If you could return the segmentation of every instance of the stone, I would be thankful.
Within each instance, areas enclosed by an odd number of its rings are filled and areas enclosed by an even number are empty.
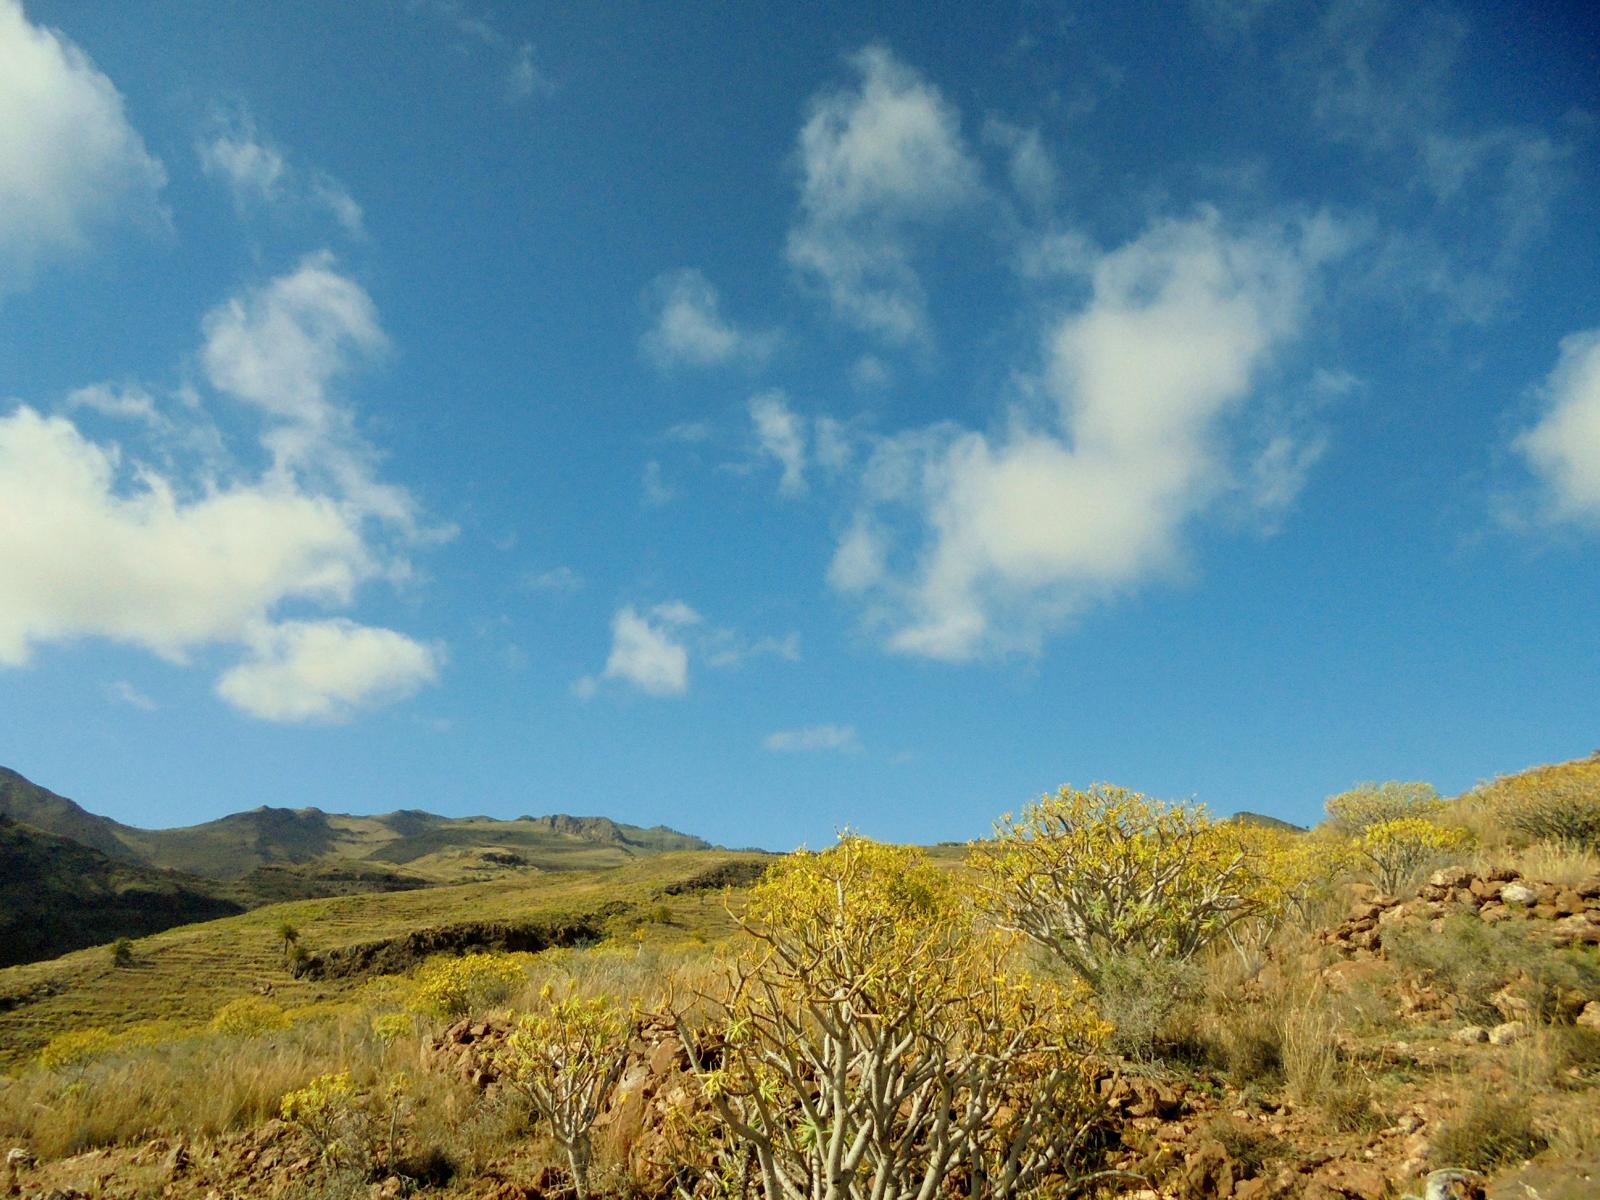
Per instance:
[[[1462,866],[1451,866],[1438,869],[1431,874],[1428,879],[1428,884],[1433,887],[1448,889],[1463,888],[1469,885],[1473,877],[1471,872]]]
[[[1501,1015],[1506,1022],[1515,1022],[1524,1020],[1531,1015],[1533,1006],[1517,986],[1524,981],[1514,980],[1489,997],[1489,1002]]]
[[[1521,1039],[1527,1033],[1527,1026],[1521,1021],[1509,1021],[1494,1027],[1489,1033],[1489,1042],[1494,1045],[1509,1045]]]
[[[1426,1177],[1422,1200],[1484,1200],[1486,1193],[1483,1177],[1479,1172],[1454,1168],[1444,1168],[1432,1172]]]
[[[1498,899],[1504,885],[1499,881],[1481,878],[1476,878],[1469,884],[1469,889],[1475,897],[1484,901]]]
[[[1469,1025],[1453,1032],[1450,1039],[1454,1042],[1464,1044],[1475,1044],[1488,1042],[1490,1038],[1490,1031],[1481,1025]]]
[[[1390,1190],[1385,1172],[1374,1163],[1337,1161],[1328,1164],[1318,1172],[1305,1193],[1306,1198],[1318,1194],[1313,1190],[1319,1183],[1325,1190],[1321,1194],[1346,1200],[1385,1200]]]
[[[1485,904],[1479,911],[1480,919],[1492,925],[1511,919],[1511,913],[1503,903],[1491,902]]]
[[[1575,1020],[1576,1025],[1600,1032],[1600,1001],[1589,1001]]]
[[[1584,899],[1574,890],[1570,888],[1565,888],[1558,892],[1553,902],[1554,906],[1559,914],[1563,916],[1570,916],[1582,913],[1585,908]]]
[[[1511,882],[1502,888],[1500,898],[1506,905],[1530,906],[1538,899],[1535,890],[1520,882]]]

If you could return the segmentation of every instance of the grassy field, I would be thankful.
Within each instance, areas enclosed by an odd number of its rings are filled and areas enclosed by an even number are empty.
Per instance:
[[[0,970],[0,1066],[15,1067],[57,1032],[91,1026],[117,1031],[146,1022],[203,1023],[228,1001],[270,990],[272,1000],[286,1008],[334,1000],[360,986],[364,978],[297,979],[290,973],[279,928],[287,921],[298,930],[300,945],[313,956],[474,922],[566,924],[598,929],[609,937],[652,942],[717,939],[731,930],[720,887],[706,885],[706,876],[731,868],[758,869],[766,856],[728,851],[685,851],[650,856],[619,867],[546,873],[525,871],[489,881],[405,892],[335,897],[273,905],[233,917],[171,929],[137,941],[132,966],[116,967],[106,946],[79,951],[54,960]]]

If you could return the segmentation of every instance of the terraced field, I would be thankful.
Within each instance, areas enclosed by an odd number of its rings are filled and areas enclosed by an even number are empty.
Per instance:
[[[0,970],[0,1066],[13,1066],[63,1030],[97,1026],[115,1030],[150,1021],[204,1022],[224,1004],[245,995],[266,993],[286,1008],[336,999],[360,986],[366,976],[359,972],[320,978],[290,974],[279,929],[287,921],[299,931],[299,942],[313,958],[333,959],[355,947],[406,942],[421,931],[447,931],[470,944],[476,925],[550,930],[558,939],[585,940],[603,936],[665,941],[726,936],[733,927],[722,900],[723,885],[747,883],[771,860],[765,855],[727,851],[685,851],[658,855],[602,870],[520,874],[490,881],[404,892],[322,898],[268,906],[238,916],[171,929],[138,941],[132,966],[115,967],[106,946],[79,951],[54,960]]]

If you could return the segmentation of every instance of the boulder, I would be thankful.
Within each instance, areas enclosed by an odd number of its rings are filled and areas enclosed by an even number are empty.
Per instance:
[[[1476,1025],[1469,1025],[1453,1032],[1450,1039],[1454,1042],[1464,1044],[1475,1044],[1488,1042],[1490,1038],[1489,1030],[1482,1026]]]
[[[1529,906],[1536,902],[1538,895],[1534,889],[1521,882],[1512,882],[1507,884],[1501,889],[1500,898],[1506,905]]]
[[[1429,886],[1446,889],[1466,888],[1472,882],[1473,874],[1463,866],[1451,866],[1438,869],[1431,874],[1428,879]]]
[[[1589,1001],[1575,1020],[1576,1025],[1600,1032],[1600,1001]]]
[[[1522,1021],[1508,1021],[1494,1027],[1489,1033],[1489,1042],[1494,1045],[1508,1045],[1520,1040],[1527,1034],[1527,1027]]]

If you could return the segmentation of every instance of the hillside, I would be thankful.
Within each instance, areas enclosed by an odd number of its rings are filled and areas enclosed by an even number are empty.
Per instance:
[[[56,956],[81,948],[110,942],[120,937],[140,937],[179,925],[241,913],[246,905],[224,885],[186,875],[121,862],[73,840],[39,832],[0,815],[0,967]]]
[[[267,991],[286,1008],[347,996],[374,974],[408,969],[430,953],[484,948],[513,950],[586,943],[620,931],[681,940],[690,930],[715,936],[727,932],[727,917],[716,897],[724,887],[750,882],[771,860],[765,855],[722,851],[682,851],[655,855],[616,868],[515,874],[484,882],[380,894],[320,898],[276,905],[153,934],[136,943],[133,965],[118,969],[102,949],[81,950],[53,960],[0,969],[0,1069],[21,1061],[57,1031],[92,1025],[120,1029],[151,1021],[204,1022],[230,1000]],[[285,921],[294,925],[307,958],[294,975],[289,968],[279,930]]]
[[[115,859],[224,881],[240,880],[259,868],[289,864],[364,864],[383,871],[403,866],[401,874],[432,882],[458,882],[509,868],[586,869],[618,865],[641,855],[711,848],[704,840],[661,827],[641,828],[598,817],[526,816],[507,821],[483,816],[451,818],[413,809],[369,817],[324,812],[316,808],[261,807],[194,826],[154,830],[137,829],[95,814],[5,768],[0,768],[0,814],[45,832],[71,839]]]

